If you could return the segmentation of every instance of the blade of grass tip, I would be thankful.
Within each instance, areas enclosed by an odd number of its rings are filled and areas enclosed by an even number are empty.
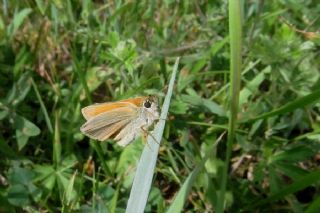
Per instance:
[[[179,62],[179,58],[177,58],[174,66],[171,78],[166,96],[163,105],[160,118],[158,123],[156,124],[153,132],[150,133],[154,136],[148,136],[147,141],[148,145],[146,145],[144,149],[137,167],[137,169],[133,183],[128,202],[126,210],[126,213],[137,213],[144,212],[150,190],[154,172],[160,144],[162,137],[164,129],[166,119],[169,108],[171,98],[173,90],[174,83],[176,76]],[[152,138],[154,137],[157,141],[157,142]]]
[[[32,77],[31,80],[32,85],[37,97],[40,104],[41,109],[44,115],[45,120],[48,128],[51,134],[52,132],[53,134],[53,129],[50,118],[49,117],[48,113],[43,101],[36,85]]]
[[[203,168],[206,162],[212,153],[213,153],[214,149],[225,134],[225,131],[216,141],[216,142],[209,147],[206,152],[204,157],[196,167],[189,175],[183,184],[178,193],[174,199],[167,212],[168,213],[182,212],[185,201],[190,192],[191,189],[194,183],[200,172]]]
[[[241,77],[241,70],[242,60],[241,56],[242,36],[242,28],[241,19],[242,21],[241,12],[241,1],[237,1],[229,0],[229,26],[231,58],[230,59],[230,112],[228,132],[227,147],[226,152],[225,165],[223,166],[222,175],[220,181],[220,193],[218,197],[216,209],[216,213],[221,213],[224,211],[225,201],[225,194],[228,176],[228,168],[231,155],[232,148],[235,135],[237,116],[239,104],[239,97]]]

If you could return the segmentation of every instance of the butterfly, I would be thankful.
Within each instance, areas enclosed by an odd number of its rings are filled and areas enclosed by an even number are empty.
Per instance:
[[[121,146],[125,146],[129,144],[143,133],[147,133],[149,127],[157,120],[159,120],[158,101],[154,96],[147,96],[145,97],[139,97],[122,100],[114,102],[95,104],[85,107],[81,110],[86,122],[82,125],[80,129],[82,133],[93,139],[104,141],[108,139],[113,139]]]

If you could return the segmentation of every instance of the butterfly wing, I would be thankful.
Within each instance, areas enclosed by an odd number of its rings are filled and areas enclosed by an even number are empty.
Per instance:
[[[88,120],[102,113],[110,111],[116,109],[129,106],[134,107],[140,107],[145,99],[147,98],[145,97],[139,97],[135,98],[127,99],[116,102],[103,103],[91,105],[86,107],[81,110],[83,115],[84,116],[86,120]]]
[[[139,133],[138,128],[140,128],[137,124],[136,122],[132,121],[126,125],[115,137],[115,140],[117,140],[117,144],[121,146],[125,146],[127,145],[134,140]]]
[[[116,102],[114,103],[104,103],[91,105],[86,107],[81,110],[83,115],[84,116],[86,120],[90,120],[90,119],[95,117],[100,114],[120,108],[127,107],[131,105],[130,103],[122,102]]]
[[[112,109],[114,110],[104,112],[97,115],[97,116],[89,118],[87,121],[80,129],[83,133],[91,138],[96,139],[100,141],[106,140],[107,139],[118,132],[125,126],[137,117],[138,113],[137,107],[133,106],[126,106],[128,107],[123,107]]]
[[[116,123],[106,126],[102,127],[98,129],[90,129],[85,131],[87,132],[82,132],[91,138],[101,141],[107,140],[109,138],[115,134],[120,131],[120,129],[124,127],[129,121],[127,120],[123,120]]]
[[[138,97],[136,98],[127,99],[116,102],[112,102],[106,103],[96,104],[86,107],[81,110],[83,115],[87,121],[80,129],[83,133],[91,138],[101,141],[103,141],[113,137],[117,142],[121,146],[125,146],[134,140],[136,136],[140,133],[140,129],[137,127],[138,123],[136,121],[138,117],[139,110],[142,106],[144,102],[148,97]]]

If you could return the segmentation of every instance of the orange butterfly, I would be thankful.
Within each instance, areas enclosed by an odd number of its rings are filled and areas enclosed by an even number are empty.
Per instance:
[[[86,120],[86,123],[82,125],[80,129],[82,133],[93,139],[101,141],[113,138],[121,146],[126,146],[139,136],[142,133],[146,133],[148,129],[154,122],[154,121],[159,119],[158,103],[155,97],[151,96],[140,97],[122,100],[121,101],[104,103],[91,105],[86,107],[81,110],[83,115]]]

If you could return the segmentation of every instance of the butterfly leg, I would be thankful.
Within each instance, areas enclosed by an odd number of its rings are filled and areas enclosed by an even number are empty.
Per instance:
[[[157,122],[161,120],[165,121],[169,121],[171,119],[165,118],[157,118],[153,121]]]
[[[142,126],[141,129],[143,133],[143,136],[145,140],[144,142],[148,144],[147,141],[147,136],[150,135],[155,142],[160,145],[160,143],[156,140],[154,136],[145,129],[144,130],[144,126]]]
[[[147,141],[147,135],[144,131],[143,133],[142,138],[144,144],[146,144],[151,151],[153,151],[151,147]],[[141,129],[143,129],[142,126]]]

